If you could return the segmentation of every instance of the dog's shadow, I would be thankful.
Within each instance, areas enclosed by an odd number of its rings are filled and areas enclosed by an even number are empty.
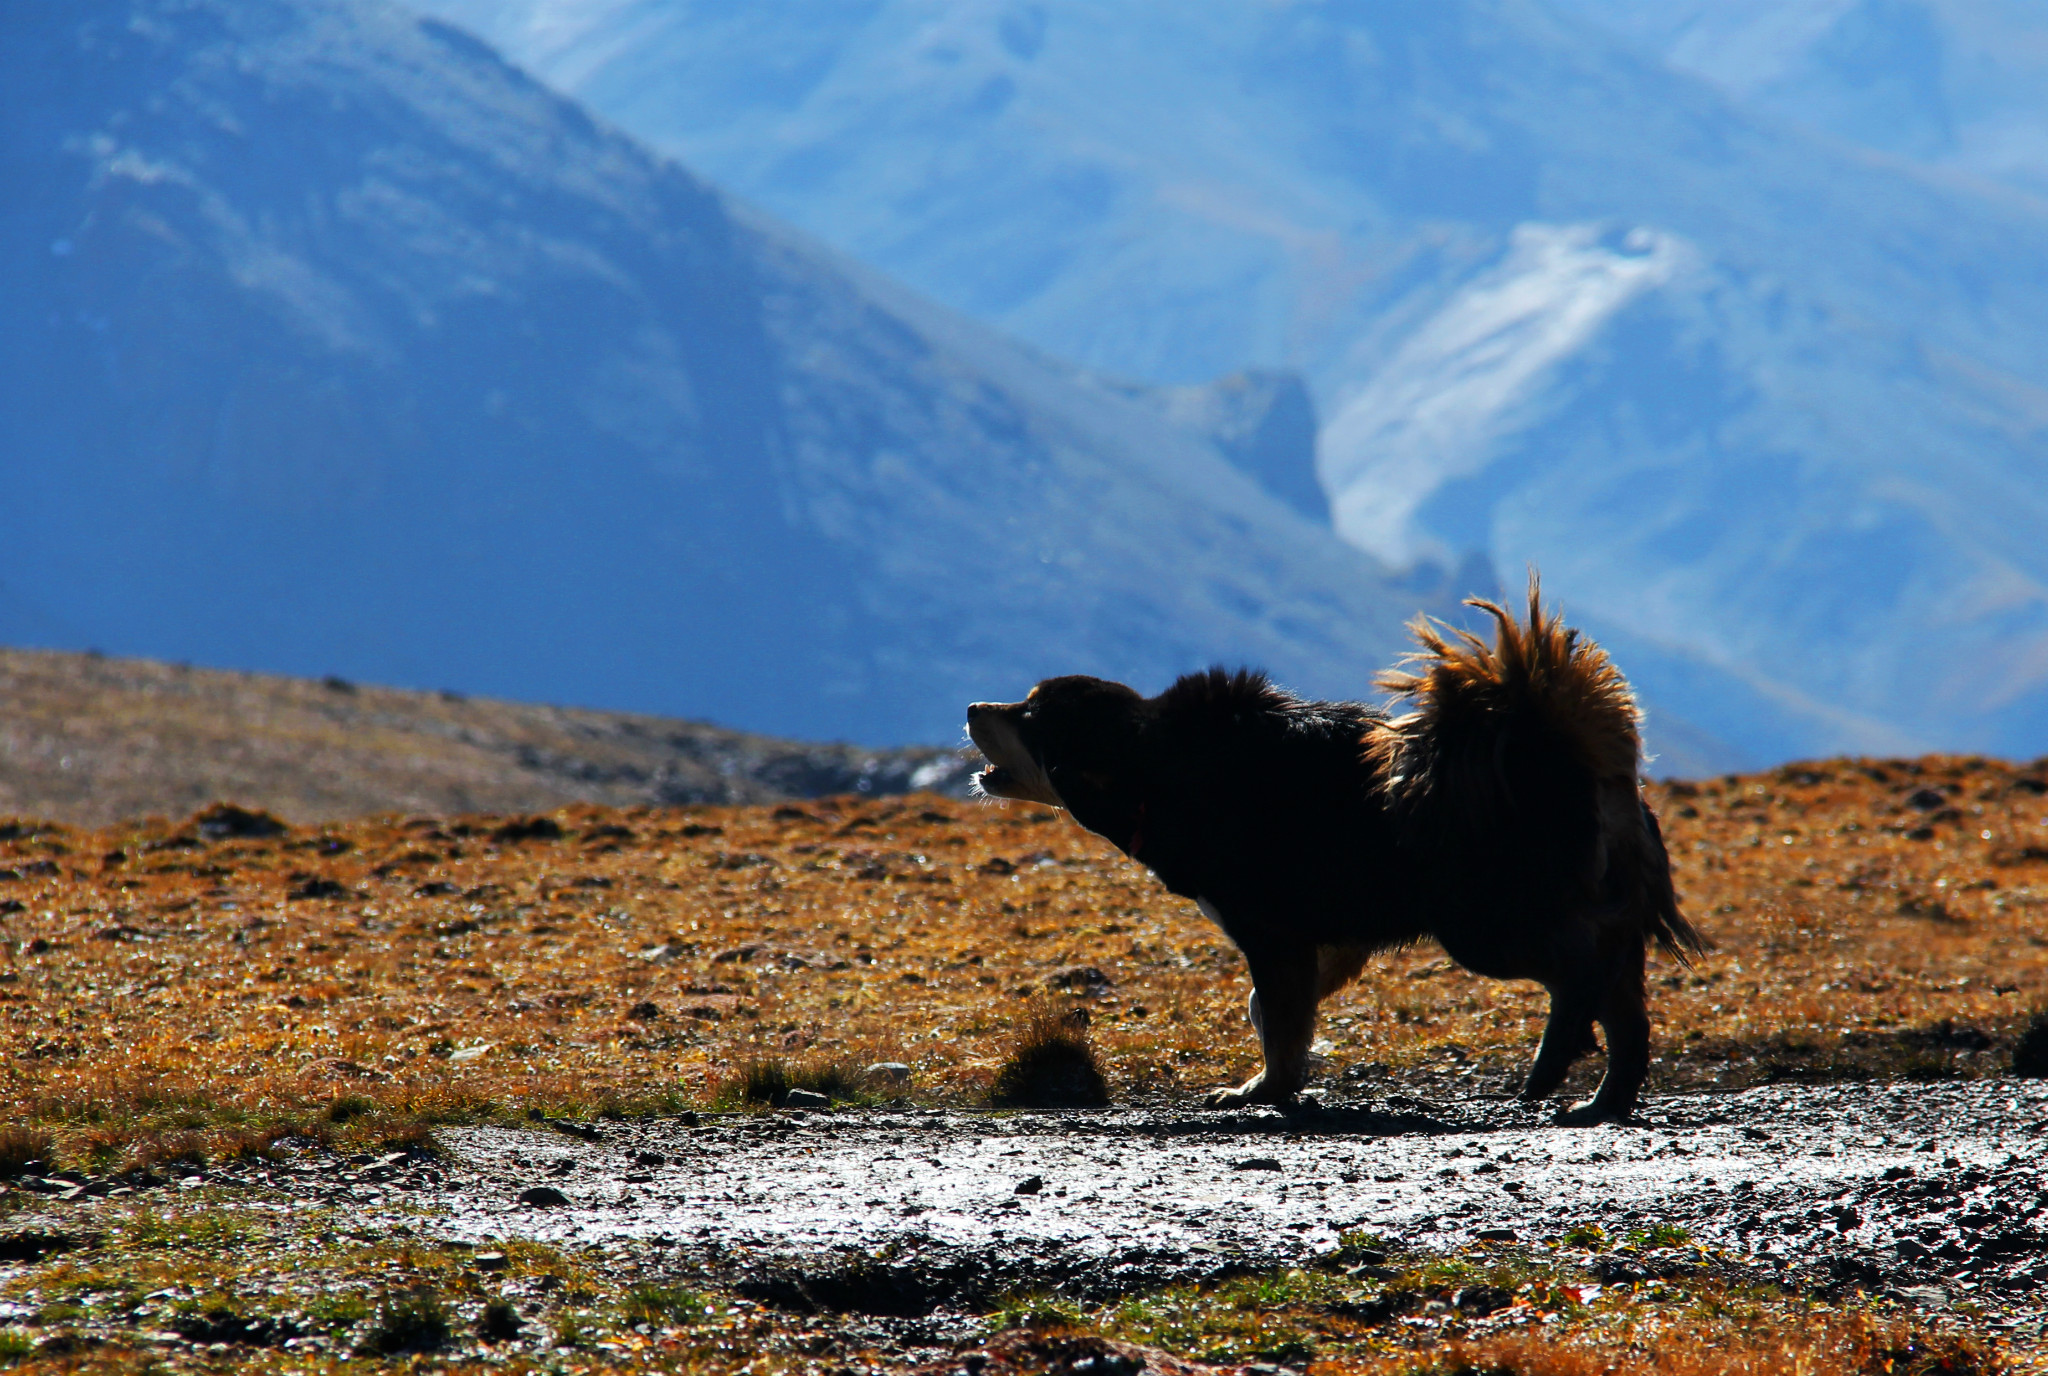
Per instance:
[[[1089,1135],[1144,1136],[1175,1139],[1259,1138],[1264,1137],[1378,1138],[1484,1134],[1530,1124],[1478,1120],[1440,1105],[1412,1102],[1379,1106],[1353,1104],[1331,1105],[1304,1103],[1283,1108],[1212,1109],[1195,1107],[1153,1108],[1068,1119],[1067,1131]]]

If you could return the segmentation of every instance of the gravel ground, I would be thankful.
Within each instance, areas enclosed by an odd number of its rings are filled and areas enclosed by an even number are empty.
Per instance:
[[[1937,1083],[1775,1087],[1654,1099],[1636,1124],[1568,1130],[1509,1098],[1437,1103],[1399,1094],[1282,1112],[1208,1112],[1177,1104],[1090,1111],[1000,1113],[892,1108],[705,1114],[651,1122],[535,1122],[530,1128],[443,1129],[444,1151],[341,1156],[310,1142],[284,1145],[278,1158],[94,1179],[68,1172],[20,1179],[7,1188],[49,1196],[14,1216],[0,1242],[0,1276],[76,1245],[93,1230],[94,1201],[181,1194],[214,1208],[240,1195],[263,1213],[327,1210],[353,1239],[455,1244],[479,1274],[505,1270],[504,1243],[529,1239],[608,1259],[625,1273],[713,1284],[767,1307],[816,1314],[837,1343],[929,1360],[991,1334],[986,1314],[1007,1295],[1041,1291],[1088,1302],[1319,1259],[1369,1281],[1391,1277],[1421,1253],[1551,1242],[1571,1233],[1572,1268],[1612,1287],[1680,1278],[1764,1282],[1830,1297],[1875,1293],[2032,1346],[2048,1337],[2048,1081],[1986,1079]],[[499,1284],[530,1316],[550,1311],[549,1277]],[[36,1306],[0,1302],[0,1323],[32,1322]],[[1476,1290],[1446,1298],[1464,1319]],[[204,1342],[181,1331],[151,1341]]]
[[[539,1124],[532,1130],[466,1129],[444,1132],[451,1157],[269,1172],[273,1186],[373,1211],[402,1202],[438,1236],[483,1246],[504,1238],[643,1246],[735,1275],[760,1298],[833,1309],[906,1314],[977,1304],[1020,1287],[1051,1287],[1085,1299],[1304,1259],[1335,1249],[1341,1232],[1366,1229],[1403,1245],[1445,1250],[1477,1241],[1539,1241],[1589,1222],[1616,1236],[1668,1224],[1744,1264],[1795,1276],[1819,1290],[1869,1289],[1937,1308],[1964,1298],[2023,1323],[2048,1287],[2048,1082],[1985,1080],[1936,1084],[1783,1087],[1655,1100],[1635,1125],[1566,1130],[1510,1099],[1440,1105],[1409,1098],[1281,1112],[1213,1113],[1164,1108],[1004,1114],[906,1110],[785,1111],[637,1124]],[[1616,1254],[1604,1263],[1612,1281],[1640,1280],[1640,1262]]]

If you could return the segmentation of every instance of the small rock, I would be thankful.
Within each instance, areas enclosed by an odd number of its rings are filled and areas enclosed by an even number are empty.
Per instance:
[[[1268,1171],[1277,1172],[1282,1169],[1280,1161],[1273,1158],[1245,1158],[1232,1163],[1232,1169],[1242,1171]]]
[[[517,843],[535,840],[560,840],[565,835],[562,826],[552,818],[544,816],[535,816],[506,822],[491,833],[491,839],[503,843]]]
[[[1066,990],[1088,996],[1093,996],[1106,992],[1113,987],[1113,982],[1107,974],[1098,967],[1075,965],[1056,970],[1046,977],[1045,984],[1051,988]]]
[[[651,1021],[658,1020],[661,1015],[661,1009],[651,1001],[642,1001],[628,1009],[625,1016],[630,1020],[639,1021]]]
[[[1462,1287],[1452,1298],[1453,1307],[1462,1313],[1481,1316],[1493,1313],[1514,1303],[1512,1293],[1503,1287],[1487,1285]]]
[[[217,804],[195,815],[193,822],[200,835],[210,842],[231,839],[264,839],[281,835],[288,829],[284,823],[268,813],[248,810],[228,804]]]
[[[561,1191],[548,1186],[535,1186],[520,1192],[517,1197],[517,1202],[532,1207],[544,1208],[566,1206],[571,1202]]]
[[[43,1230],[32,1230],[0,1235],[0,1262],[14,1263],[40,1261],[48,1256],[70,1250],[78,1244],[76,1239],[68,1234]]]
[[[1509,1228],[1485,1228],[1477,1231],[1474,1235],[1476,1239],[1487,1241],[1512,1242],[1520,1236],[1516,1230]]]
[[[830,1107],[830,1099],[826,1095],[803,1089],[790,1089],[783,1096],[781,1106],[787,1108],[823,1109]]]
[[[349,1079],[378,1080],[386,1078],[382,1073],[342,1058],[326,1057],[309,1062],[300,1072],[301,1076],[308,1079]]]
[[[1588,1269],[1597,1279],[1607,1284],[1635,1284],[1652,1278],[1649,1271],[1629,1258],[1613,1254],[1607,1254],[1589,1259]]]
[[[509,1261],[506,1253],[499,1251],[476,1252],[472,1260],[476,1269],[487,1272],[500,1272],[508,1269]]]
[[[1937,1286],[1913,1285],[1900,1287],[1896,1294],[1901,1301],[1922,1307],[1939,1309],[1948,1307],[1949,1297],[1947,1292]]]
[[[663,1153],[646,1150],[639,1150],[634,1153],[633,1160],[635,1165],[645,1167],[657,1167],[665,1165],[668,1159]]]
[[[912,1070],[908,1064],[899,1062],[883,1062],[870,1065],[863,1072],[863,1076],[869,1083],[901,1087],[906,1086],[911,1082]]]
[[[1036,1195],[1043,1190],[1045,1182],[1041,1175],[1032,1175],[1017,1184],[1013,1193],[1020,1195]]]

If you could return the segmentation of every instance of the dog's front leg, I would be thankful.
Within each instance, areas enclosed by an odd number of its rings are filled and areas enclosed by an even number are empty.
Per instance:
[[[1265,1068],[1239,1088],[1214,1092],[1207,1101],[1211,1107],[1236,1107],[1251,1104],[1292,1104],[1305,1080],[1316,1012],[1318,965],[1314,949],[1280,956],[1270,955],[1248,959],[1254,984],[1248,1014],[1260,1038]]]

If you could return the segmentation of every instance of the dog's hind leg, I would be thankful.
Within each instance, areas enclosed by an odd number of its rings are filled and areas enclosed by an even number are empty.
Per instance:
[[[1619,948],[1613,951],[1597,1018],[1606,1036],[1609,1064],[1594,1097],[1558,1115],[1559,1122],[1570,1126],[1628,1119],[1634,1111],[1649,1064],[1649,1020],[1645,971],[1646,949],[1640,932],[1616,938]]]
[[[1264,1066],[1261,1072],[1236,1089],[1217,1091],[1207,1099],[1211,1107],[1235,1107],[1253,1103],[1292,1104],[1306,1077],[1309,1049],[1312,1041],[1318,989],[1318,963],[1313,949],[1280,956],[1247,957],[1255,987],[1247,1012],[1260,1038]]]
[[[1535,1059],[1518,1097],[1525,1101],[1538,1101],[1555,1092],[1573,1065],[1582,1055],[1597,1049],[1591,1032],[1599,1008],[1601,991],[1594,981],[1582,979],[1557,984],[1550,988],[1551,1004],[1548,1021]]]
[[[1606,972],[1596,926],[1582,918],[1563,920],[1534,973],[1550,995],[1550,1012],[1541,1043],[1519,1097],[1526,1102],[1540,1100],[1555,1092],[1579,1057],[1596,1048],[1591,1031],[1602,1001]]]

